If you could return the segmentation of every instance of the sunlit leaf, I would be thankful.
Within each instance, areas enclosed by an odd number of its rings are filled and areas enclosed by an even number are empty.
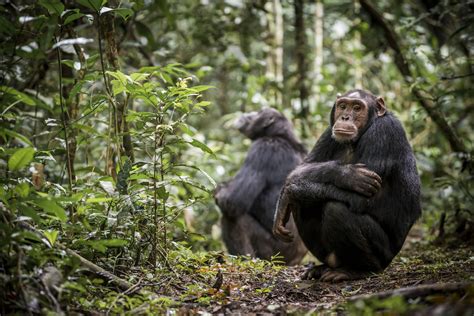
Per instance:
[[[86,204],[95,203],[97,203],[108,202],[112,200],[112,198],[106,197],[97,197],[93,198],[90,198],[86,200]]]
[[[131,80],[138,81],[136,82],[142,81],[148,78],[151,75],[148,73],[133,73],[129,76],[133,79]]]
[[[215,87],[208,85],[198,85],[200,86],[195,86],[191,87],[191,89],[197,92],[201,92]]]
[[[59,232],[55,230],[49,230],[47,231],[43,231],[44,236],[46,237],[51,247],[54,246],[56,240]]]
[[[212,155],[214,155],[214,152],[205,144],[201,142],[196,139],[192,138],[194,139],[190,142],[188,143],[192,146],[201,149],[203,151]]]
[[[36,104],[34,100],[35,99],[33,99],[24,93],[17,90],[13,88],[5,86],[0,86],[0,93],[4,93],[9,94],[15,97],[15,99],[28,105],[34,105]]]
[[[8,168],[13,171],[18,170],[28,165],[33,159],[35,151],[35,149],[31,147],[26,147],[28,148],[22,148],[16,151],[15,152],[10,158],[8,162]]]
[[[33,203],[41,208],[46,212],[53,215],[64,223],[67,219],[67,216],[65,210],[54,201],[50,199],[46,198],[42,198],[44,199],[37,199],[33,201]]]

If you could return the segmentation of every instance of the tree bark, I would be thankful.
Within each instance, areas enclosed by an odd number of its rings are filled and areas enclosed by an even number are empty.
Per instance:
[[[266,76],[273,82],[275,86],[273,90],[273,102],[276,107],[281,107],[283,102],[282,98],[283,80],[283,23],[282,8],[280,0],[273,0],[267,3],[267,29],[269,34],[268,39],[268,45],[270,46],[270,50],[267,56],[267,67]]]
[[[314,90],[314,101],[316,110],[320,101],[320,83],[323,78],[322,74],[323,54],[323,30],[324,6],[321,0],[316,0],[315,6],[314,17],[314,48],[315,52],[314,65],[313,73],[314,72],[313,84]]]
[[[382,29],[388,45],[394,52],[394,59],[397,67],[408,85],[412,85],[414,75],[410,69],[407,59],[405,56],[401,46],[401,42],[397,34],[389,23],[385,19],[382,14],[369,0],[359,0],[362,7],[370,16],[375,24]],[[451,149],[455,152],[461,152],[466,153],[467,149],[462,141],[456,134],[454,129],[447,121],[445,117],[433,101],[434,98],[424,91],[415,85],[412,88],[412,92],[415,97],[423,108],[438,127],[449,142]]]
[[[306,43],[305,27],[304,18],[304,0],[294,0],[294,7],[295,19],[294,23],[295,29],[295,52],[296,56],[298,77],[297,82],[297,87],[299,92],[299,96],[301,108],[299,115],[305,121],[309,113],[308,98],[308,89],[306,85],[307,75],[306,71],[307,67],[305,55]]]

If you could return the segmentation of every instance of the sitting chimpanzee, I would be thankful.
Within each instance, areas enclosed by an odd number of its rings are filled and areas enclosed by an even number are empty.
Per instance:
[[[387,113],[383,99],[363,90],[353,90],[337,98],[331,113],[330,126],[323,134],[303,164],[296,168],[288,177],[278,202],[273,231],[275,235],[283,240],[292,241],[292,233],[283,227],[292,212],[300,235],[308,248],[324,265],[309,269],[303,277],[310,278],[319,278],[323,281],[338,281],[363,277],[369,273],[383,270],[400,250],[410,228],[421,213],[420,200],[420,182],[413,153],[400,123],[391,113]]]
[[[289,228],[296,237],[290,244],[278,240],[272,234],[272,227],[274,215],[279,194],[287,176],[302,160],[306,153],[305,149],[292,132],[292,125],[284,116],[274,109],[267,108],[257,112],[245,114],[236,122],[238,130],[253,141],[251,147],[242,167],[233,179],[218,186],[215,193],[216,202],[222,212],[222,226],[223,238],[230,254],[241,255],[249,255],[260,258],[269,259],[278,253],[283,256],[286,263],[291,265],[299,262],[307,251],[298,235],[293,219],[289,217]]]

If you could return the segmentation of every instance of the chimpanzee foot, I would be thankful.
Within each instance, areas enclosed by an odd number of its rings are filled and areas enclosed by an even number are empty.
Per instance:
[[[322,274],[328,270],[331,269],[326,265],[325,264],[316,266],[314,263],[311,263],[309,267],[307,269],[302,276],[302,280],[306,280],[317,279],[321,278]]]
[[[320,281],[325,282],[334,283],[349,280],[353,280],[363,278],[367,276],[367,273],[350,271],[345,270],[341,269],[326,269],[326,271],[325,271],[321,274]]]

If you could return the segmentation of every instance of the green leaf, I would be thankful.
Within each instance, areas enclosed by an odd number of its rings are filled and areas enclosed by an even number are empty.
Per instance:
[[[206,107],[210,105],[212,103],[208,101],[200,101],[202,102],[198,102],[198,103],[194,105],[197,107]]]
[[[195,86],[191,87],[191,89],[197,92],[201,92],[215,87],[208,85],[197,85],[199,86]]]
[[[47,231],[43,231],[44,236],[46,237],[51,247],[54,246],[56,240],[59,232],[54,230],[49,230]]]
[[[30,163],[33,159],[35,151],[35,149],[30,147],[26,147],[28,148],[22,148],[16,151],[15,152],[10,158],[8,162],[8,167],[11,171],[18,170],[24,167]]]
[[[130,76],[133,81],[138,81],[136,82],[142,81],[148,78],[151,75],[148,73],[132,73]]]
[[[97,197],[95,198],[90,198],[86,200],[86,204],[95,203],[108,202],[112,200],[112,198],[106,197]]]
[[[127,82],[132,82],[132,78],[126,75],[120,71],[107,71],[106,73],[111,76],[115,78],[120,81],[124,86],[125,84],[126,86]]]
[[[21,92],[15,89],[5,86],[0,86],[0,93],[3,93],[13,95],[16,100],[32,106],[36,104],[36,102],[30,97],[24,93]]]
[[[41,208],[46,212],[53,215],[63,222],[66,222],[67,218],[67,216],[65,210],[54,201],[50,199],[44,198],[42,199],[37,199],[33,201],[33,203]]]
[[[84,6],[93,10],[97,13],[99,12],[102,7],[107,1],[108,0],[76,0],[76,2]]]
[[[161,186],[156,189],[157,196],[161,199],[166,201],[167,200],[169,196],[169,192],[167,192],[165,186]]]
[[[15,30],[15,26],[8,20],[3,16],[0,16],[0,34],[5,34],[10,35],[14,34]]]
[[[78,12],[78,9],[77,11],[67,16],[67,18],[65,19],[63,24],[66,25],[74,21],[83,17],[85,15],[82,13]]]
[[[198,171],[202,173],[209,181],[215,188],[217,185],[215,181],[208,173],[196,166],[190,165],[176,165],[176,167],[185,167],[193,169]]]
[[[14,191],[18,196],[22,198],[26,198],[28,195],[30,191],[30,187],[28,183],[27,182],[23,182],[15,186]]]
[[[29,139],[25,136],[13,131],[8,129],[4,129],[0,128],[0,135],[7,135],[16,139],[25,144],[29,146],[33,146],[33,145]]]
[[[35,223],[41,223],[41,217],[39,216],[37,211],[30,207],[26,205],[22,205],[20,209],[20,212],[22,216],[26,216],[31,218]]]
[[[42,6],[47,9],[50,14],[52,15],[56,15],[60,16],[61,14],[64,10],[64,5],[58,0],[40,0],[39,3]]]
[[[106,240],[91,241],[87,242],[92,246],[92,248],[103,253],[108,249],[106,248],[117,247],[122,247],[127,245],[129,243],[125,240],[121,239],[110,239]]]
[[[134,12],[134,11],[130,9],[126,8],[116,8],[118,9],[114,9],[113,11],[120,16],[125,20],[126,20],[135,13]]]
[[[187,142],[192,146],[198,148],[205,152],[210,153],[208,154],[214,155],[214,152],[205,144],[201,142],[196,139],[192,138],[194,139],[190,142]]]
[[[113,80],[111,81],[112,85],[112,91],[114,96],[120,94],[124,92],[127,92],[127,90],[124,84],[119,80]]]

